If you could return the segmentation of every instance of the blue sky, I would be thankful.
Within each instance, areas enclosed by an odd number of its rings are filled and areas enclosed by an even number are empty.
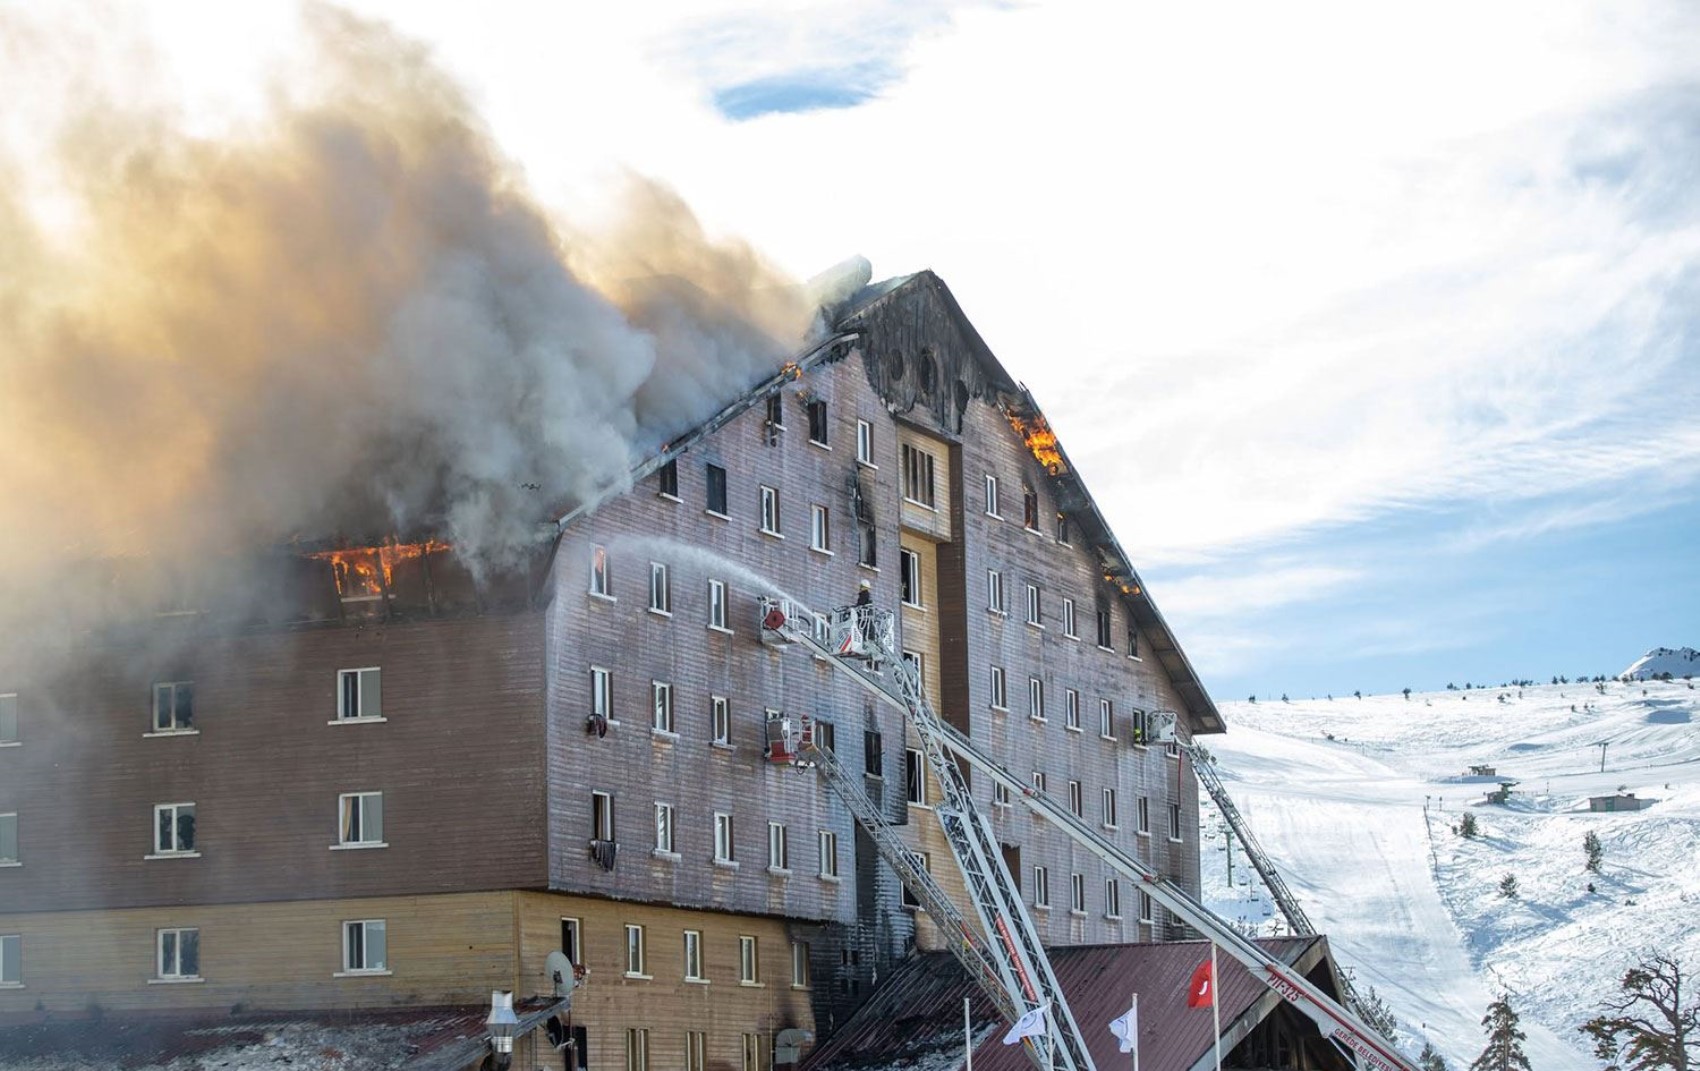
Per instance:
[[[539,201],[575,224],[595,223],[633,171],[675,187],[713,234],[740,236],[799,279],[859,252],[883,275],[938,270],[1007,367],[1036,393],[1204,679],[1217,696],[1342,693],[1621,669],[1650,646],[1700,642],[1700,6],[1684,1],[1215,5],[672,1],[604,8],[353,0],[351,6],[423,42],[465,89]],[[289,70],[294,3],[120,3],[160,48],[163,91],[210,130],[266,102],[262,69]]]

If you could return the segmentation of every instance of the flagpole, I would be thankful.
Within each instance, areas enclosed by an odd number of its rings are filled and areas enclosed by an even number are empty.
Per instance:
[[[972,1071],[972,1056],[973,1052],[972,1037],[972,1028],[970,1010],[970,998],[965,996],[964,1001],[965,1047],[966,1058],[965,1071]]]
[[[1215,1061],[1216,1071],[1222,1071],[1221,1038],[1218,997],[1220,986],[1220,980],[1217,970],[1217,955],[1215,943],[1213,939],[1210,944],[1211,964],[1211,994],[1215,1048]]]

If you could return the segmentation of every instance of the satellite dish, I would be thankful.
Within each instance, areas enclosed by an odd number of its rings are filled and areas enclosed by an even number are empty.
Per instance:
[[[574,971],[572,962],[563,951],[556,950],[549,953],[545,961],[545,974],[551,979],[553,996],[563,998],[569,995],[573,987]]]

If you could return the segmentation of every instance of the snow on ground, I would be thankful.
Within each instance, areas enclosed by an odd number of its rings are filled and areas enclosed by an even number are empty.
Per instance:
[[[1672,678],[1682,678],[1700,675],[1700,651],[1686,647],[1678,649],[1660,647],[1653,649],[1628,667],[1618,676],[1642,680],[1668,675]]]
[[[1507,992],[1529,1036],[1525,1046],[1537,1071],[1582,1071],[1599,1066],[1577,1025],[1593,1015],[1639,952],[1663,948],[1700,969],[1700,691],[1681,681],[1550,684],[1419,694],[1223,704],[1229,733],[1203,739],[1233,800],[1320,932],[1328,933],[1340,964],[1352,970],[1360,990],[1373,986],[1400,1019],[1401,1041],[1413,1055],[1430,1040],[1455,1070],[1469,1066],[1486,1040],[1480,1022],[1489,1001]],[[1235,844],[1233,887],[1229,888],[1222,822],[1207,804],[1203,819],[1205,896],[1218,911],[1275,933],[1279,918]],[[1587,798],[1622,791],[1656,802],[1638,812],[1589,813]],[[1601,874],[1586,872],[1583,836],[1591,829],[1605,848]],[[1471,840],[1454,832],[1465,809],[1475,814],[1482,833]],[[1517,782],[1504,806],[1484,802],[1502,779]],[[1503,897],[1498,887],[1506,874],[1516,876],[1517,896]],[[1493,766],[1496,776],[1471,776],[1469,766]]]

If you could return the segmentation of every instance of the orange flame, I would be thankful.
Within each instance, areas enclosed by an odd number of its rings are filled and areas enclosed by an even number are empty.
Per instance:
[[[1011,413],[1009,419],[1013,427],[1022,437],[1033,456],[1052,474],[1058,473],[1064,466],[1056,437],[1041,414],[1035,413],[1028,419]]]
[[[801,378],[802,370],[798,364],[794,362],[788,362],[781,368],[781,374],[793,379]]]
[[[451,549],[450,544],[428,539],[424,543],[402,544],[392,541],[377,546],[316,552],[307,556],[313,559],[331,562],[339,597],[346,599],[379,597],[392,587],[394,566],[400,562]]]

